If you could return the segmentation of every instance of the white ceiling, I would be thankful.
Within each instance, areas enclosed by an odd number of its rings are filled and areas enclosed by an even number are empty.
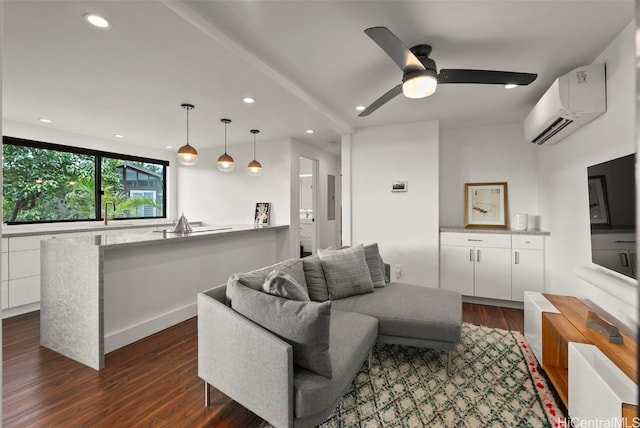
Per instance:
[[[197,107],[190,114],[190,142],[198,149],[223,145],[224,128],[219,119],[227,116],[233,121],[228,127],[228,144],[252,142],[251,128],[261,129],[257,141],[291,137],[339,154],[340,135],[365,127],[439,119],[443,128],[469,127],[520,121],[556,77],[593,60],[634,17],[633,0],[531,1],[299,1],[43,1],[5,0],[3,14],[3,118],[75,133],[161,149],[170,144],[177,148],[185,142],[185,112],[179,105],[188,101]],[[510,90],[491,85],[441,85],[434,96],[416,101],[399,96],[366,118],[358,118],[355,105],[371,103],[401,80],[401,70],[362,30],[372,26],[386,26],[408,45],[431,43],[438,68],[478,68],[539,73],[538,79],[531,85]],[[99,13],[113,24],[108,30],[95,29],[83,20],[84,13]],[[244,96],[256,97],[256,104],[248,105],[241,101]],[[47,126],[37,121],[42,116],[55,121]],[[112,137],[116,133],[126,136],[122,141]],[[317,131],[311,135],[304,133],[309,127]]]

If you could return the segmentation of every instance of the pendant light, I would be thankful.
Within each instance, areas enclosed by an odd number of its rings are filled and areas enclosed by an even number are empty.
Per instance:
[[[224,123],[225,129],[225,136],[224,140],[225,144],[225,150],[224,154],[219,157],[217,161],[217,166],[220,171],[225,172],[231,172],[234,168],[234,160],[231,156],[227,154],[227,124],[231,122],[231,119],[220,119]]]
[[[260,131],[256,129],[249,130],[253,135],[253,142],[254,154],[253,159],[248,165],[247,169],[250,176],[260,176],[262,169],[262,165],[256,159],[256,134],[260,132]]]
[[[196,164],[198,159],[198,153],[196,149],[189,145],[189,110],[194,109],[194,106],[190,104],[182,104],[181,107],[185,108],[187,112],[187,118],[186,141],[187,143],[178,150],[177,154],[180,164],[187,166],[191,166]]]

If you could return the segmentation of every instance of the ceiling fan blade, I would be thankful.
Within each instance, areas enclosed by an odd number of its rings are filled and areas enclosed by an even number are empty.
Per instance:
[[[412,70],[425,69],[424,65],[420,61],[401,40],[396,37],[387,27],[372,27],[365,30],[365,33],[376,43],[394,60],[401,70],[405,71],[408,68]]]
[[[398,85],[394,87],[390,90],[380,97],[359,114],[358,117],[362,117],[367,116],[392,99],[401,93],[402,93],[402,84],[398,84]]]
[[[537,74],[529,73],[512,72],[504,71],[483,70],[461,69],[441,69],[438,75],[438,83],[444,84],[447,83],[464,83],[487,84],[499,84],[503,85],[508,84],[527,85],[531,83],[537,78]]]

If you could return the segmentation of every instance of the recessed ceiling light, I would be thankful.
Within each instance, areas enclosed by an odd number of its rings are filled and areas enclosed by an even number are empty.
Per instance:
[[[39,121],[45,123],[52,123],[52,120],[47,118],[40,118]]]
[[[362,111],[365,110],[366,107],[362,105],[359,105],[354,108],[358,111]]]
[[[171,145],[166,145],[165,148],[168,149],[173,149],[173,146]]]
[[[307,129],[305,132],[308,134],[313,134],[315,131],[312,129]]]
[[[84,17],[89,23],[99,28],[109,28],[110,24],[108,20],[101,16],[94,14],[85,14]]]
[[[251,97],[245,97],[244,99],[243,97],[243,102],[248,103],[246,104],[251,104],[255,102],[255,99]]]
[[[114,137],[117,138],[124,138],[124,136],[120,134],[114,134]]]
[[[512,89],[518,87],[518,85],[516,84],[511,83],[509,84],[505,84],[504,87],[506,89]]]

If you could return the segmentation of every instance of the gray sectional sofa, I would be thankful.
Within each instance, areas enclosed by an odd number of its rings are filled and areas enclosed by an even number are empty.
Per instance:
[[[314,426],[325,420],[332,412],[369,355],[376,342],[440,349],[451,351],[459,341],[462,321],[461,295],[450,291],[388,281],[385,277],[384,267],[375,244],[371,246],[323,252],[318,256],[287,260],[271,266],[243,274],[232,275],[227,283],[198,294],[198,374],[205,382],[205,406],[209,405],[210,386],[214,387],[267,421],[277,427]],[[368,281],[362,266],[365,247]],[[299,295],[300,285],[308,296]]]

